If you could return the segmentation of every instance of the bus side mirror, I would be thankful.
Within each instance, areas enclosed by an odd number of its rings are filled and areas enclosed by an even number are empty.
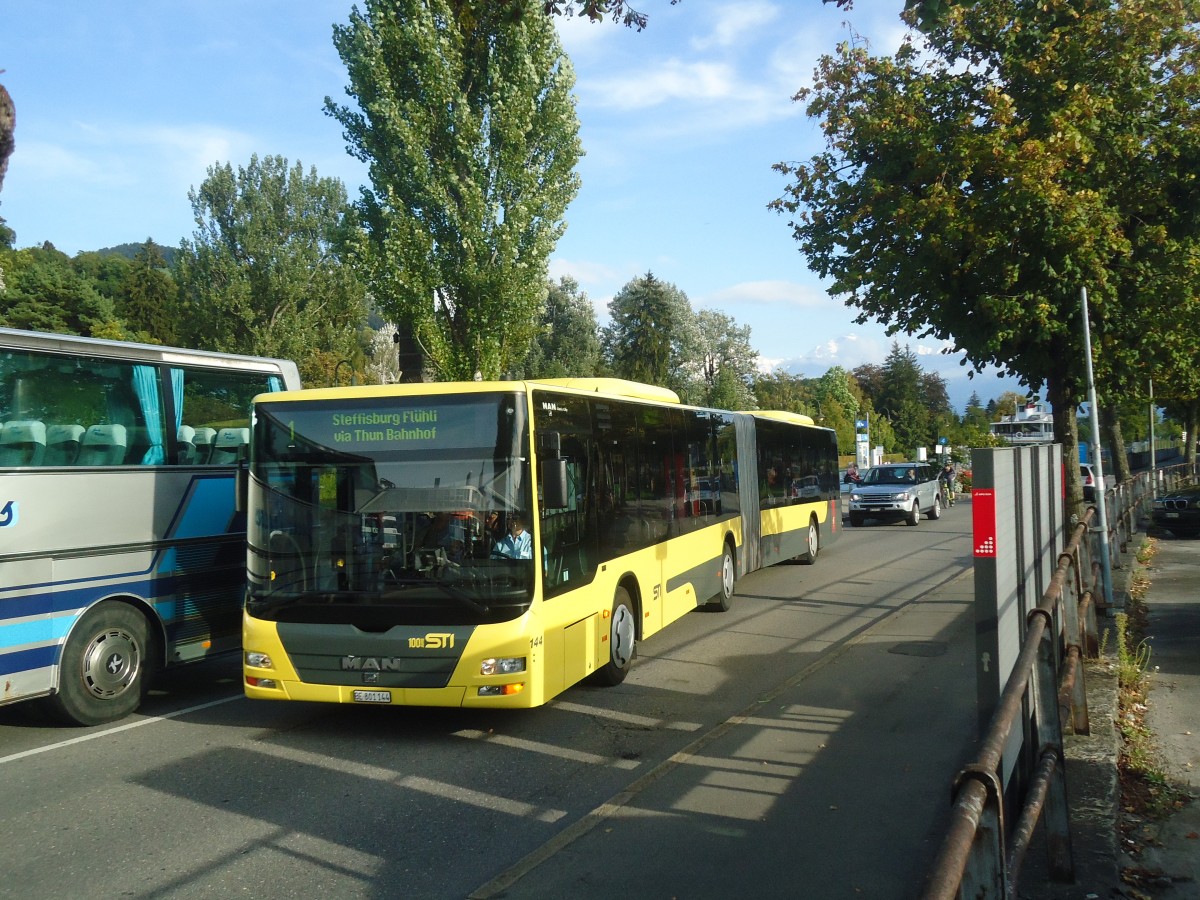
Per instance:
[[[246,512],[248,504],[248,460],[243,459],[238,461],[235,472],[235,511],[239,513]]]
[[[540,466],[541,472],[542,502],[543,509],[566,509],[569,505],[568,491],[567,460],[563,458],[543,459]]]
[[[540,456],[552,459],[558,459],[561,455],[561,435],[556,432],[540,432],[538,435],[538,452]]]

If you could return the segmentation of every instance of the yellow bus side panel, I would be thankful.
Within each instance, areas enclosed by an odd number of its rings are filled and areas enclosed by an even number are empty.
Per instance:
[[[578,682],[594,672],[598,666],[597,653],[598,643],[597,615],[591,615],[569,626],[564,631],[565,664],[563,670],[563,685],[570,685]]]

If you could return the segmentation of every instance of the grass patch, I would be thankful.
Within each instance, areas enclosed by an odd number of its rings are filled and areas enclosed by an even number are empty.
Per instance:
[[[1148,673],[1151,662],[1151,649],[1145,639],[1147,619],[1145,599],[1150,582],[1144,567],[1157,553],[1156,542],[1148,538],[1135,553],[1140,564],[1131,581],[1127,612],[1116,615],[1116,666],[1119,686],[1117,727],[1123,737],[1119,765],[1123,809],[1128,818],[1124,829],[1128,837],[1140,827],[1141,820],[1160,818],[1178,808],[1187,798],[1187,794],[1172,785],[1167,777],[1154,735],[1145,722],[1150,684]]]

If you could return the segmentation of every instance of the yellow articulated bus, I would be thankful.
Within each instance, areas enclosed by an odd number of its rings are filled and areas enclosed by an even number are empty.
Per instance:
[[[728,610],[737,576],[788,559],[811,563],[840,530],[836,436],[803,416],[787,413],[736,413],[685,406],[666,389],[610,379],[557,379],[537,382],[422,384],[320,389],[263,395],[256,399],[248,484],[242,485],[248,520],[248,582],[243,634],[245,692],[250,698],[396,705],[536,707],[583,679],[614,686],[626,678],[637,644],[693,609]]]

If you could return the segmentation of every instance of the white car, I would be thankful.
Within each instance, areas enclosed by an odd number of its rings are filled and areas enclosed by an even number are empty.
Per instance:
[[[860,482],[852,486],[850,492],[849,517],[851,526],[860,527],[867,519],[886,520],[904,519],[911,526],[917,526],[923,513],[933,521],[941,516],[941,501],[936,469],[925,463],[899,463],[874,466],[864,474]]]

